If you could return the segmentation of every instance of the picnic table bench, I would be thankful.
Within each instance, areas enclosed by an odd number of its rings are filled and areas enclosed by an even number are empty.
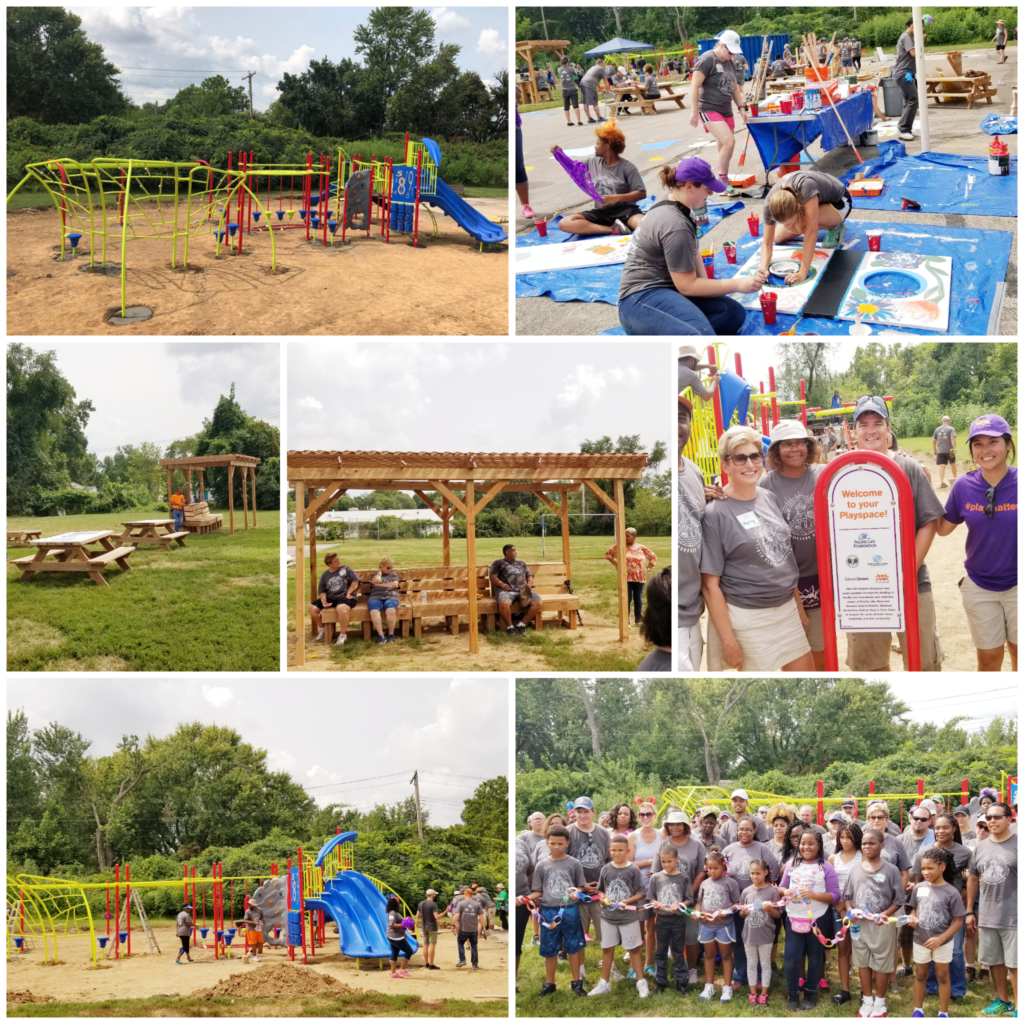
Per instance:
[[[443,629],[457,637],[462,620],[468,621],[469,607],[468,566],[430,566],[393,569],[399,576],[397,622],[401,623],[402,635],[421,637],[426,619],[444,619]],[[543,597],[543,612],[534,619],[538,630],[543,628],[542,616],[554,612],[560,624],[566,618],[570,629],[577,629],[579,598],[568,591],[565,575],[565,564],[558,562],[526,563],[534,576],[533,589]],[[497,599],[491,595],[488,565],[476,566],[477,612],[482,630],[492,630],[496,627]],[[350,612],[349,627],[361,626],[363,639],[371,639],[371,619],[366,603],[371,588],[370,579],[378,569],[357,570],[361,582],[358,592],[359,602]],[[337,609],[331,608],[321,611],[327,643],[332,639],[338,619]],[[517,599],[512,606],[513,615],[521,610]]]
[[[122,545],[136,547],[144,545],[156,545],[166,550],[171,550],[171,543],[176,541],[179,547],[184,547],[184,538],[190,535],[188,530],[174,531],[173,527],[174,519],[148,519],[146,520],[122,521],[121,525],[125,528],[118,538]]]
[[[128,557],[136,550],[132,547],[114,547],[108,538],[117,536],[112,530],[72,532],[31,541],[37,548],[36,555],[10,560],[22,571],[21,580],[26,582],[39,572],[85,572],[98,584],[109,586],[102,574],[111,563],[115,562],[124,570],[129,570]],[[99,543],[100,550],[90,550],[88,545]]]
[[[7,530],[7,545],[20,546],[28,546],[33,540],[41,535],[41,530],[35,530],[26,529],[22,530]]]
[[[656,104],[660,102],[667,103],[674,103],[680,110],[684,109],[685,92],[674,93],[672,83],[658,83],[658,87],[662,95],[656,99],[647,99],[642,96],[643,84],[634,85],[610,86],[611,91],[615,94],[616,100],[611,104],[615,109],[628,108],[635,105],[640,107],[641,113],[657,114]],[[632,94],[634,98],[628,101],[623,101],[621,97],[627,94]],[[678,86],[682,86],[686,83],[674,83]]]

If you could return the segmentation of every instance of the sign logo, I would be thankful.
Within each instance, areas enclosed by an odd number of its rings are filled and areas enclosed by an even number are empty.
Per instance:
[[[888,574],[884,573],[876,573],[875,578],[875,583],[889,583],[889,578]]]
[[[859,564],[859,560],[858,556],[852,554],[846,557],[846,562],[847,566],[851,568],[856,568]]]

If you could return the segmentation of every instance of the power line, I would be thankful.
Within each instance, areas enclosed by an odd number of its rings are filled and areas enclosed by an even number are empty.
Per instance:
[[[931,698],[925,698],[912,702],[915,706],[936,701],[947,701],[953,699],[963,699],[947,696],[939,696]],[[1006,687],[974,692],[970,695],[972,699],[978,694],[993,693],[1002,693],[1016,690],[1016,687],[1009,686]]]

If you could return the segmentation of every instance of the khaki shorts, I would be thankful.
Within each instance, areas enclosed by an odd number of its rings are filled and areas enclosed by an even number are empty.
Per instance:
[[[602,950],[619,946],[626,950],[634,950],[644,945],[639,920],[616,925],[604,919],[602,923],[602,935],[601,940]]]
[[[420,945],[436,945],[438,932],[434,930],[427,931],[425,930],[420,932],[419,941]]]
[[[590,925],[593,924],[595,938],[599,943],[602,938],[602,904],[591,902],[589,903],[578,903],[579,914],[584,936],[588,935]]]
[[[978,936],[977,961],[988,966],[999,965],[1005,965],[1008,969],[1017,970],[1017,928],[1010,929],[978,927]]]
[[[847,634],[847,651],[846,666],[855,671],[867,671],[885,669],[889,664],[891,633],[874,633],[852,632]],[[919,617],[919,632],[921,643],[921,671],[939,671],[944,658],[936,627],[933,594],[929,591],[918,593]],[[908,668],[905,643],[905,634],[901,632],[897,636],[903,657],[904,671]]]
[[[893,973],[896,946],[896,930],[889,924],[882,925],[861,919],[859,935],[852,935],[852,965],[856,968],[866,968],[883,973]]]
[[[742,671],[775,671],[810,652],[811,648],[801,623],[795,601],[789,600],[780,606],[756,609],[743,608],[727,603],[731,626],[743,654]],[[730,669],[724,658],[721,642],[709,614],[708,629],[708,671],[726,671]]]
[[[947,964],[952,962],[954,943],[952,939],[933,950],[914,942],[912,946],[912,958],[914,963],[923,964],[932,962],[940,964]]]
[[[806,633],[807,640],[813,652],[824,652],[824,645],[822,619],[822,609],[820,607],[813,609],[805,609],[805,613],[808,617],[809,623]]]
[[[688,627],[678,627],[678,637],[677,642],[679,661],[679,671],[699,671],[704,644],[699,621]]]
[[[979,586],[966,575],[960,584],[961,596],[973,643],[976,648],[984,650],[1002,648],[1006,641],[1017,645],[1017,586],[1005,591],[990,591]]]

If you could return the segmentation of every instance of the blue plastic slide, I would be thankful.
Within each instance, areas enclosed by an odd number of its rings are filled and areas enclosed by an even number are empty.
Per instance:
[[[445,182],[438,178],[435,195],[425,195],[421,197],[422,201],[439,208],[479,242],[492,243],[506,241],[508,236],[500,226],[490,221],[482,214],[458,196]]]

